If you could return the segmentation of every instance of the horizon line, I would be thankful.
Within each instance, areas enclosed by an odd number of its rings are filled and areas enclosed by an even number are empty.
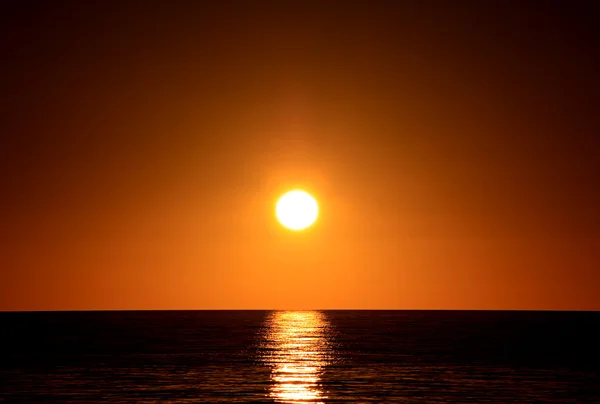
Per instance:
[[[600,312],[600,309],[457,309],[453,308],[445,309],[440,308],[432,309],[421,309],[413,308],[401,309],[379,308],[341,308],[305,309],[290,309],[268,308],[218,308],[214,309],[68,309],[46,310],[0,310],[0,314],[7,313],[64,313],[87,312],[168,312],[217,311],[296,311],[300,312],[303,311],[414,311],[431,312],[435,311],[458,312]]]

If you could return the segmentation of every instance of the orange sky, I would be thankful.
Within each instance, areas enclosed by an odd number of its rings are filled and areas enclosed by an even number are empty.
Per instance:
[[[565,5],[524,6],[519,2],[500,6],[413,2],[245,3],[199,2],[128,4],[39,3],[24,7],[16,3],[3,12],[1,44],[6,62],[0,67],[5,97],[0,150],[3,190],[0,236],[0,310],[333,308],[450,309],[600,309],[600,217],[598,119],[598,83],[591,13]],[[274,204],[282,191],[301,186],[319,199],[321,212],[317,225],[300,234],[285,230],[274,220]]]

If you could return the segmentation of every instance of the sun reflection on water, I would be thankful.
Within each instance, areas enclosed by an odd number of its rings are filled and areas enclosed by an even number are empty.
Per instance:
[[[286,403],[319,403],[326,398],[320,386],[320,378],[322,370],[331,358],[330,327],[323,313],[313,311],[273,312],[267,320],[267,328],[265,333],[263,361],[272,366],[270,396],[275,402]]]

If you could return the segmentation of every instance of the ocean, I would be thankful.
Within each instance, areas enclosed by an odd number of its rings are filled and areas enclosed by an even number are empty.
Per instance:
[[[407,403],[600,403],[600,312],[500,311],[341,311],[129,311],[0,313],[0,402],[30,403],[35,402],[202,403],[206,402],[241,403],[275,402],[284,403],[398,402]]]

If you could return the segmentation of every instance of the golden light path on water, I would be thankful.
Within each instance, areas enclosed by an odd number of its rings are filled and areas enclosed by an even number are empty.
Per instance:
[[[267,327],[264,339],[263,361],[272,366],[270,396],[275,402],[286,403],[320,403],[326,397],[320,386],[320,377],[324,367],[331,359],[330,327],[323,313],[315,311],[272,312],[267,321]]]

